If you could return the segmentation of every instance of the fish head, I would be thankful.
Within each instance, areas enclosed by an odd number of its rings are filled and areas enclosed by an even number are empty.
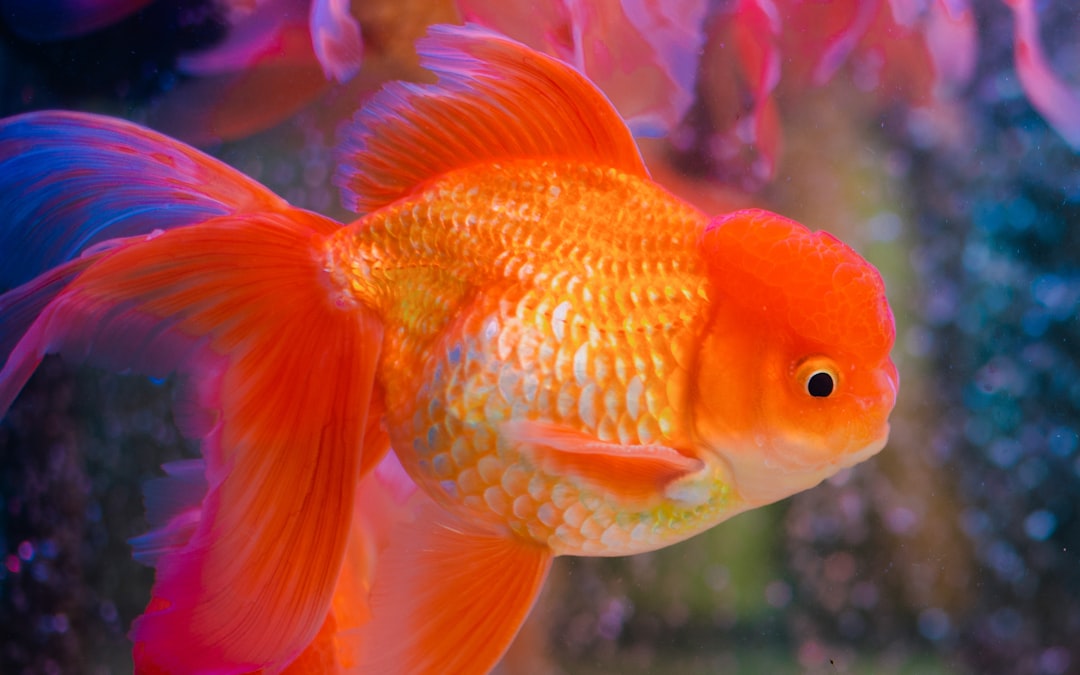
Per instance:
[[[890,355],[896,331],[882,280],[876,269],[845,244],[826,232],[812,232],[799,223],[765,211],[747,209],[714,219],[705,231],[702,244],[710,274],[710,317],[696,353],[690,395],[691,427],[704,456],[716,458],[725,466],[733,486],[749,507],[769,503],[813,486],[838,471],[874,455],[884,447],[889,433],[888,417],[895,404],[899,377]]]

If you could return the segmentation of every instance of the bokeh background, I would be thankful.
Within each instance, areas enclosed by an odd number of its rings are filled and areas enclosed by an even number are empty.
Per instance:
[[[1080,7],[1070,1],[681,1],[658,4],[685,34],[662,22],[619,24],[617,11],[591,15],[574,2],[495,3],[372,0],[352,3],[352,18],[363,34],[362,55],[343,76],[312,57],[304,2],[121,1],[98,3],[124,9],[62,25],[28,15],[21,0],[0,0],[0,116],[53,107],[123,115],[192,141],[302,206],[347,220],[332,184],[336,130],[368,93],[388,78],[421,78],[411,44],[430,22],[477,18],[527,40],[542,20],[556,28],[535,39],[595,77],[634,122],[655,177],[711,212],[757,204],[838,234],[880,266],[897,316],[901,393],[889,445],[878,457],[787,501],[742,515],[678,547],[621,559],[560,559],[537,608],[500,673],[1080,673],[1080,320],[1080,154],[1080,127],[1021,76],[1034,45],[1062,100],[1080,115]],[[153,572],[132,562],[126,540],[144,531],[140,485],[164,462],[194,453],[171,424],[170,384],[76,368],[50,358],[41,367],[0,427],[0,673],[130,673],[128,627],[147,602]],[[201,64],[198,59],[252,23],[260,8],[297,19],[279,31],[301,47],[242,64]],[[657,77],[620,83],[589,60],[597,54],[637,49],[635,39],[656,48],[641,67]],[[74,12],[79,2],[39,0],[41,9]],[[650,109],[649,100],[679,103],[672,109]],[[941,36],[942,11],[957,22]]]

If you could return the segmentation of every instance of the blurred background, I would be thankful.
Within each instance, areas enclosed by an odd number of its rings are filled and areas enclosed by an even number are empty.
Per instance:
[[[1080,320],[1080,7],[1068,0],[795,0],[551,1],[354,0],[353,5],[316,0],[0,0],[0,117],[45,108],[89,110],[127,117],[194,143],[304,207],[349,221],[331,183],[337,127],[386,79],[422,79],[412,44],[430,22],[478,21],[569,61],[599,83],[633,126],[655,178],[711,213],[753,204],[775,210],[850,242],[882,270],[897,319],[896,361],[903,379],[890,444],[878,457],[788,500],[735,518],[683,544],[650,554],[614,559],[560,559],[532,618],[500,668],[501,673],[1021,673],[1052,675],[1080,672]],[[145,531],[140,486],[165,461],[194,453],[171,424],[169,383],[109,375],[47,359],[0,427],[0,673],[130,673],[129,624],[147,602],[153,572],[132,561],[126,540]]]

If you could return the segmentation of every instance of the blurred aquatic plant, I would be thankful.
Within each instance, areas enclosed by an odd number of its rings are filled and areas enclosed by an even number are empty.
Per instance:
[[[210,37],[195,45],[180,40],[153,69],[162,73],[144,100],[132,100],[132,116],[186,141],[205,144],[242,138],[275,126],[317,103],[313,115],[328,134],[354,111],[360,100],[389,79],[424,79],[411,45],[430,23],[467,20],[491,27],[571,63],[603,88],[639,135],[667,139],[663,149],[650,153],[661,174],[670,173],[663,163],[674,163],[679,171],[754,192],[774,179],[783,156],[784,130],[799,113],[799,98],[841,76],[886,105],[932,106],[951,101],[967,86],[980,48],[975,8],[969,0],[668,0],[606,0],[597,3],[580,0],[367,0],[157,0],[106,0],[95,2],[53,0],[30,12],[22,2],[0,2],[0,14],[16,34],[31,43],[78,38],[120,21],[127,37],[147,30],[202,31]],[[1048,14],[1032,0],[1004,0],[1014,11],[1014,55],[1022,86],[1036,108],[1074,148],[1080,141],[1080,97],[1057,72],[1042,43],[1040,27]],[[672,176],[676,190],[694,192],[686,180]],[[167,25],[147,23],[156,16],[171,17]],[[710,205],[709,186],[696,186]]]

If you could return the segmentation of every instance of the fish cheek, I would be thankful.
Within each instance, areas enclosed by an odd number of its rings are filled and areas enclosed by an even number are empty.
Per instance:
[[[692,428],[699,439],[712,448],[729,447],[734,439],[743,439],[757,427],[761,411],[762,343],[738,330],[729,322],[717,317],[704,334],[692,368],[692,385],[689,392]]]

